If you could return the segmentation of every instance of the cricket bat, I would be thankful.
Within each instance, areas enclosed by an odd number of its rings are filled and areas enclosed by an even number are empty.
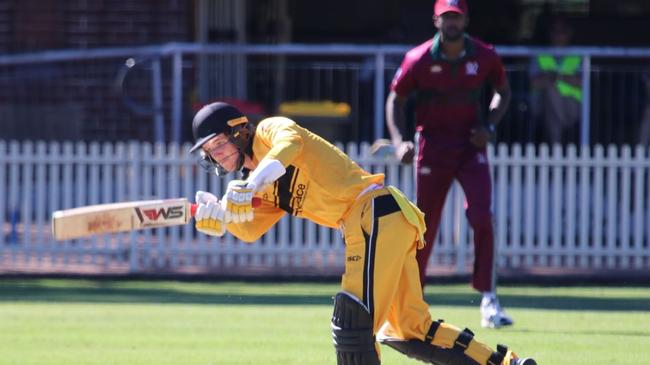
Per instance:
[[[191,203],[185,198],[177,198],[173,199],[136,201],[93,205],[57,211],[52,213],[52,235],[57,240],[63,240],[80,238],[109,233],[124,232],[150,228],[174,226],[187,224],[195,214],[198,205]],[[258,207],[261,203],[261,198],[253,198],[253,207]]]

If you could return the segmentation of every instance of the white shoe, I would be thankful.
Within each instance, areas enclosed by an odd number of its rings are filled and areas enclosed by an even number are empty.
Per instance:
[[[505,326],[511,326],[514,322],[512,318],[506,314],[504,310],[502,309],[496,296],[487,296],[482,299],[480,308],[481,314],[481,326],[487,328],[499,328]]]

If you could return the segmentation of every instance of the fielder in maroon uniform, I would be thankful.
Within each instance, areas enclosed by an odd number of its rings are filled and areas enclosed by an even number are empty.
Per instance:
[[[499,327],[514,323],[501,308],[495,294],[494,241],[491,207],[492,186],[489,166],[486,153],[486,145],[493,135],[497,124],[505,113],[511,97],[511,93],[502,62],[492,47],[464,33],[468,21],[466,0],[436,0],[433,21],[438,31],[433,38],[414,48],[407,53],[391,84],[391,90],[386,103],[387,123],[398,159],[409,163],[417,149],[416,168],[417,205],[425,212],[428,229],[425,236],[427,245],[417,253],[421,279],[424,286],[428,260],[430,256],[447,193],[454,179],[458,180],[467,198],[467,217],[474,232],[475,259],[472,286],[483,294],[481,308],[483,327]],[[416,148],[413,143],[402,139],[405,123],[404,104],[410,94],[415,94]],[[494,92],[487,116],[480,114],[481,89],[487,83]]]

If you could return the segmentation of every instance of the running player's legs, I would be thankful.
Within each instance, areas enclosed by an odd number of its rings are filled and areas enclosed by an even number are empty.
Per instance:
[[[423,249],[417,251],[416,257],[419,266],[421,286],[425,285],[427,263],[432,252],[435,238],[437,234],[441,216],[448,191],[454,178],[454,170],[451,168],[427,166],[418,166],[418,170],[416,179],[417,201],[417,205],[425,214],[427,229],[425,233],[425,240],[427,243]]]
[[[465,193],[468,207],[466,213],[468,220],[474,232],[474,243],[475,255],[472,286],[480,292],[492,291],[494,287],[494,234],[491,209],[492,195],[492,185],[488,163],[484,153],[478,153],[472,158],[467,160],[461,167],[458,174],[458,179]]]

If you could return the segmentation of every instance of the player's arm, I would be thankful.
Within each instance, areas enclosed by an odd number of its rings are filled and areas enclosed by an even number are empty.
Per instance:
[[[227,230],[236,237],[245,242],[251,242],[255,241],[271,228],[285,213],[271,202],[266,201],[262,201],[261,205],[255,209],[255,220],[251,221],[227,222],[225,218],[227,209],[223,203],[213,194],[203,191],[197,191],[195,199],[198,206],[194,217],[196,230],[211,236],[222,237]]]
[[[286,173],[286,167],[292,164],[302,151],[304,144],[304,130],[290,119],[282,117],[273,117],[265,120],[258,125],[255,137],[262,143],[270,147],[269,151],[265,154],[258,165],[250,174],[246,182],[256,185],[256,191],[260,191],[263,187],[274,182]],[[250,242],[257,240],[275,224],[286,213],[271,202],[263,201],[262,205],[254,210],[254,220],[237,223],[232,223],[227,226],[227,230],[243,241]]]
[[[505,69],[499,58],[495,55],[492,69],[488,75],[488,82],[494,86],[494,92],[490,103],[487,117],[484,121],[479,120],[479,124],[473,129],[470,137],[470,141],[476,148],[484,148],[487,144],[494,136],[496,131],[496,127],[507,111],[512,97],[512,94],[508,80],[505,73]]]
[[[498,124],[502,119],[507,111],[511,101],[512,93],[508,80],[504,79],[502,83],[499,87],[495,88],[494,93],[492,99],[490,103],[488,115],[486,121],[489,127],[498,125]]]
[[[304,130],[298,127],[295,122],[287,118],[276,117],[267,119],[259,124],[256,131],[255,138],[270,148],[246,180],[234,180],[229,183],[226,193],[222,201],[225,213],[225,222],[243,223],[253,221],[254,215],[252,204],[252,199],[255,193],[262,190],[266,185],[271,184],[286,173],[286,167],[290,165],[302,150],[303,144],[302,134]]]
[[[300,154],[304,145],[304,130],[297,125],[293,120],[282,117],[276,117],[267,119],[259,125],[256,135],[264,144],[270,146],[270,150],[265,154],[264,159],[270,159],[279,161],[285,168],[293,163]],[[259,168],[262,164],[260,163]]]
[[[408,163],[412,162],[414,155],[414,147],[412,141],[404,141],[403,137],[406,130],[406,118],[405,107],[408,93],[415,89],[415,80],[412,71],[412,61],[407,56],[396,73],[391,85],[391,90],[387,98],[385,106],[385,112],[386,122],[395,151],[396,157],[403,163]]]
[[[489,108],[488,114],[485,122],[480,122],[477,126],[472,129],[472,133],[470,137],[470,141],[476,148],[484,148],[490,140],[494,137],[497,125],[501,120],[507,111],[511,98],[511,91],[507,79],[504,79],[501,85],[495,89]]]
[[[406,119],[405,110],[406,98],[398,95],[395,91],[391,91],[388,96],[385,106],[386,120],[387,125],[393,145],[397,148],[400,146],[403,141],[403,133],[406,127]]]
[[[253,242],[257,240],[282,218],[285,212],[274,206],[272,202],[263,201],[260,207],[256,208],[254,213],[255,216],[253,221],[238,223],[228,223],[225,229],[239,239],[245,242]]]
[[[256,135],[261,141],[271,147],[248,177],[246,181],[254,186],[254,191],[261,191],[265,186],[273,183],[286,173],[286,167],[291,164],[302,150],[303,142],[302,129],[298,128],[297,124],[288,118],[274,118],[273,121],[267,120],[259,125],[259,129]]]

